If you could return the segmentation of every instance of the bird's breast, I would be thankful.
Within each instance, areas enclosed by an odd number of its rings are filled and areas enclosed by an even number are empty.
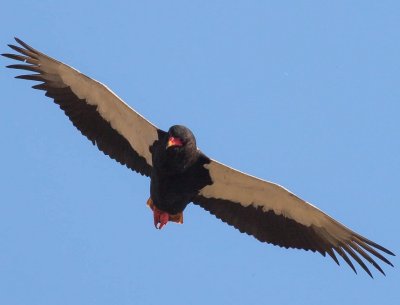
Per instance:
[[[213,184],[208,171],[203,165],[210,162],[208,158],[200,154],[196,161],[190,166],[181,171],[175,172],[163,166],[156,166],[159,164],[153,164],[153,168],[151,176],[151,188],[150,186],[151,197],[156,207],[171,214],[181,213],[203,187],[209,184]]]
[[[189,188],[186,180],[185,182],[184,174],[180,174],[170,175],[154,171],[151,177],[151,188],[150,186],[151,197],[155,206],[159,209],[163,211],[167,212],[171,214],[176,214],[183,211],[184,209],[191,200],[196,193],[189,191],[190,187]]]

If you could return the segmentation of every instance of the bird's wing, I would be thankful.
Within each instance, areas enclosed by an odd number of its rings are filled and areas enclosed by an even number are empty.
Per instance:
[[[129,168],[138,172],[143,175],[150,175],[152,164],[151,147],[164,133],[131,108],[121,99],[103,84],[90,78],[71,67],[48,56],[34,49],[22,41],[16,38],[16,41],[22,46],[9,45],[9,47],[20,54],[1,54],[6,57],[23,62],[23,64],[17,64],[6,66],[10,68],[19,69],[36,72],[34,74],[17,76],[17,78],[43,82],[33,86],[33,88],[46,91],[46,96],[53,98],[55,103],[59,105],[72,122],[74,126],[104,153]]]
[[[339,264],[334,251],[342,257],[356,273],[355,268],[348,256],[352,257],[372,277],[371,273],[360,256],[384,274],[381,268],[370,255],[374,256],[386,263],[393,266],[377,249],[391,255],[395,255],[385,248],[367,239],[344,226],[314,206],[301,199],[286,189],[276,184],[262,180],[238,171],[211,159],[210,163],[203,165],[209,172],[212,182],[200,190],[198,195],[194,198],[193,202],[213,214],[218,218],[241,231],[253,236],[261,241],[287,248],[298,248],[330,255],[337,264]]]

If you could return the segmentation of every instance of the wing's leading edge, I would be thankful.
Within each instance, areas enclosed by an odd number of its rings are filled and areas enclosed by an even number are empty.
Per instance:
[[[103,84],[90,78],[71,67],[50,57],[43,53],[33,48],[19,39],[15,38],[20,46],[8,45],[18,54],[1,54],[6,57],[23,63],[6,66],[10,68],[34,72],[34,74],[20,75],[15,78],[37,81],[42,83],[33,86],[33,88],[46,91],[46,96],[54,99],[55,103],[59,105],[72,122],[75,127],[103,152],[120,163],[143,175],[150,176],[152,164],[151,147],[164,133],[134,110]]]

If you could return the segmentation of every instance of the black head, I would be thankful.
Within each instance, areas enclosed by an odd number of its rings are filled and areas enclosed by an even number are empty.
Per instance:
[[[198,152],[195,138],[193,134],[187,127],[180,125],[174,125],[169,129],[167,134],[163,142],[164,149],[164,153],[161,155],[164,155],[163,162],[165,167],[171,170],[176,171],[182,171],[189,167],[197,160],[198,156]]]
[[[196,143],[196,140],[191,130],[184,126],[180,125],[174,125],[168,130],[168,134],[167,149],[174,149],[195,148],[197,149]]]

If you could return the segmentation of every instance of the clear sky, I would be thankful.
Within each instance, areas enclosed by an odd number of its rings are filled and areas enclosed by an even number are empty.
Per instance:
[[[163,129],[178,123],[192,128],[202,150],[209,156],[249,173],[283,185],[356,231],[400,254],[399,238],[400,124],[400,2],[396,1],[113,1],[106,4],[99,1],[20,1],[2,2],[0,14],[0,53],[8,52],[7,45],[17,36],[39,49],[106,84],[136,110]],[[169,224],[161,231],[154,230],[151,211],[145,205],[149,192],[149,180],[123,167],[100,152],[70,124],[64,115],[43,93],[30,88],[33,83],[12,79],[16,72],[0,68],[0,84],[2,93],[0,119],[1,156],[0,251],[0,305],[171,304],[400,304],[400,270],[385,265],[386,278],[374,270],[375,280],[360,270],[357,276],[343,262],[340,268],[330,259],[310,252],[283,249],[259,242],[224,224],[197,206],[187,207],[184,225]],[[0,58],[1,67],[10,64],[9,60]],[[392,263],[399,265],[398,258],[394,256]]]

